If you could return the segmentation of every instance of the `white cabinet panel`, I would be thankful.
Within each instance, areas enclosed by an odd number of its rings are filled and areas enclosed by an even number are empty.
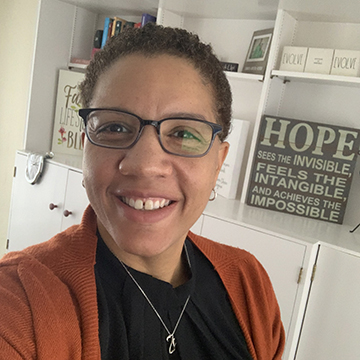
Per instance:
[[[290,325],[297,295],[299,285],[297,283],[299,272],[303,264],[306,248],[305,246],[279,237],[274,236],[236,224],[214,218],[209,216],[205,216],[202,233],[202,235],[210,239],[226,244],[247,250],[255,256],[261,263],[268,273],[272,282],[280,306],[284,327],[288,333]]]
[[[27,159],[27,155],[19,153],[16,157],[16,175],[13,181],[12,200],[11,204],[8,234],[9,243],[8,247],[8,251],[21,250],[28,246],[33,245],[48,240],[56,234],[72,225],[77,224],[81,222],[82,215],[89,202],[85,190],[81,185],[82,179],[82,172],[71,170],[65,167],[52,162],[46,161],[43,174],[39,181],[33,185],[29,184],[25,178],[25,171]],[[69,212],[68,216],[63,215],[65,211]]]
[[[298,350],[296,360],[337,360],[341,359],[348,360],[360,359],[359,335],[360,331],[360,291],[359,287],[360,279],[360,257],[340,250],[321,245],[317,263],[316,271],[310,294]]]
[[[67,188],[66,186],[65,204],[63,210],[62,222],[61,226],[61,230],[64,230],[72,225],[80,223],[82,218],[83,213],[85,209],[89,203],[85,190],[82,185],[82,181],[83,177],[82,173],[71,170],[69,170],[68,175]],[[70,213],[68,216],[63,215],[66,210]]]
[[[46,162],[43,174],[39,182],[33,185],[29,184],[25,178],[25,171],[27,158],[26,155],[17,155],[16,160],[16,175],[13,181],[12,201],[11,205],[8,237],[9,241],[8,250],[20,250],[30,245],[36,244],[48,240],[60,229],[61,219],[60,213],[63,205],[68,171],[66,168],[54,165]],[[51,203],[55,204],[57,207],[52,210],[48,209]]]

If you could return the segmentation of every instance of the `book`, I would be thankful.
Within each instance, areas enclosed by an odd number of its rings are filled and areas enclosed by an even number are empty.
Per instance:
[[[112,32],[112,36],[116,36],[117,35],[121,32],[122,28],[122,21],[118,19],[115,18],[114,20],[115,26],[113,26]]]
[[[126,28],[131,28],[135,27],[135,22],[127,21],[126,22],[123,28],[124,31]]]
[[[273,28],[267,29],[255,31],[253,34],[242,71],[242,72],[256,74],[260,75],[264,75],[265,73],[267,63],[269,54],[272,37],[273,32]]]
[[[101,47],[102,40],[103,34],[103,30],[97,30],[95,33],[94,37],[93,48],[95,48],[100,49]]]
[[[226,71],[233,72],[237,72],[238,70],[238,68],[239,64],[237,63],[225,62],[221,62],[222,67],[223,65],[223,70]]]
[[[103,34],[102,38],[101,47],[102,48],[104,47],[108,38],[108,35],[110,23],[111,19],[108,17],[106,17],[104,23]]]
[[[249,122],[243,120],[233,119],[231,131],[226,141],[228,141],[230,145],[229,151],[219,174],[216,185],[216,190],[219,195],[229,199],[234,199],[236,198],[241,170],[249,126]]]
[[[328,124],[264,115],[261,121],[259,130],[246,202],[249,205],[338,224],[342,225],[360,144],[360,130],[358,129]]]
[[[107,34],[106,43],[112,36],[112,31],[114,27],[114,19],[111,18],[109,22],[108,32]]]
[[[156,17],[151,15],[147,13],[143,13],[142,15],[141,22],[141,27],[145,26],[147,23],[152,22],[156,22]]]
[[[58,84],[56,102],[53,131],[52,146],[52,152],[55,154],[82,155],[82,146],[81,137],[84,129],[83,122],[78,113],[81,106],[80,101],[80,92],[78,86],[83,80],[86,74],[73,71],[60,69],[58,77]]]
[[[115,36],[119,34],[123,31],[126,24],[127,24],[127,20],[118,17],[114,17],[114,27],[112,31],[112,36]]]

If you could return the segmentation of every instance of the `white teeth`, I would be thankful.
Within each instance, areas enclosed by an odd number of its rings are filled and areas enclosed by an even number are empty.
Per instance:
[[[147,200],[146,200],[144,208],[146,209],[144,210],[153,210],[154,206],[153,201],[149,199]]]
[[[138,198],[135,202],[135,209],[139,210],[143,209],[143,201],[139,199]]]
[[[144,202],[140,199],[136,199],[124,197],[123,196],[122,201],[131,207],[137,210],[155,210],[169,205],[171,201],[169,200],[164,199],[158,200],[154,200],[148,199]]]

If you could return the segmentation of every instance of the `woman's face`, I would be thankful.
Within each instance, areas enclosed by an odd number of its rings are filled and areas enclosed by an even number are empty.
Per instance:
[[[97,215],[100,233],[112,251],[124,262],[130,257],[150,258],[165,254],[171,254],[182,248],[184,240],[189,229],[197,220],[205,208],[228,149],[228,143],[222,143],[216,138],[208,154],[199,158],[188,158],[167,154],[160,146],[156,130],[153,126],[146,126],[139,140],[132,148],[124,150],[103,148],[93,145],[85,138],[84,143],[84,158],[83,169],[85,184],[90,202]],[[182,116],[203,119],[215,123],[213,96],[210,87],[206,85],[192,65],[182,59],[166,55],[149,58],[139,55],[129,55],[119,60],[100,76],[94,91],[91,107],[106,108],[116,108],[133,113],[144,119],[159,120],[167,117]],[[164,207],[154,210],[136,209],[134,204],[151,204],[150,199],[154,205],[158,201]]]

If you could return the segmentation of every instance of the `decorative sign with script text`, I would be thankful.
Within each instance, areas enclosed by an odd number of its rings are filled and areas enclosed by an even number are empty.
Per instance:
[[[247,197],[247,204],[268,209],[311,218],[342,224],[356,162],[360,141],[360,130],[344,127],[264,115],[261,122]]]
[[[60,70],[59,73],[58,90],[57,94],[55,115],[54,122],[52,148],[52,152],[71,155],[82,155],[82,150],[81,135],[83,131],[83,122],[78,113],[81,106],[80,101],[80,95],[78,86],[84,78],[85,74],[67,70]]]

